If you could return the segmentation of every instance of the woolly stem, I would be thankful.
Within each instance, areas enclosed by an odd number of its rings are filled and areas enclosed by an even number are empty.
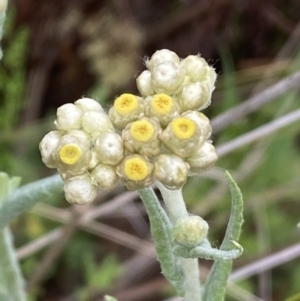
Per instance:
[[[199,272],[198,259],[184,258],[180,259],[181,266],[184,276],[184,289],[185,293],[184,297],[184,301],[201,301],[200,274]],[[164,185],[157,181],[157,185],[160,191],[162,196],[171,220],[174,226],[178,219],[189,216],[182,194],[182,190],[171,190],[167,189]]]

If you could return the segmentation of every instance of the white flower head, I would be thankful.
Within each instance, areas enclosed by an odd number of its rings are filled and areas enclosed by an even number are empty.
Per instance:
[[[174,52],[170,50],[166,49],[162,49],[155,52],[149,60],[146,60],[146,67],[152,71],[154,67],[164,62],[165,62],[169,61],[177,64],[181,61],[180,60],[177,54]]]
[[[209,106],[211,102],[211,92],[209,84],[205,81],[203,82],[193,82],[186,84],[188,85],[183,85],[182,89],[178,95],[178,100],[180,108],[180,111],[183,112],[190,110],[202,110]]]
[[[49,168],[56,168],[57,166],[54,154],[56,150],[59,143],[59,141],[62,135],[63,134],[58,131],[52,131],[47,134],[44,137],[41,142],[40,141],[39,147],[41,154],[43,163]]]
[[[95,142],[94,149],[101,163],[112,165],[117,165],[123,159],[124,155],[124,148],[122,139],[119,134],[118,134],[114,132],[107,132],[98,138],[97,138]]]
[[[56,126],[58,130],[67,132],[68,131],[78,129],[82,128],[81,127],[81,123],[83,114],[82,110],[75,105],[70,103],[68,103],[61,106],[57,109],[57,118],[54,123]]]
[[[115,167],[108,165],[99,163],[91,172],[91,179],[92,183],[96,185],[105,190],[108,190],[114,188],[117,183],[118,179],[118,176],[117,176]]]
[[[75,131],[75,135],[73,131],[61,137],[58,144],[56,151],[54,155],[57,163],[58,171],[65,177],[71,177],[83,174],[89,167],[90,162],[92,158],[90,148],[90,142],[86,138],[83,138],[87,136],[83,133],[83,135],[79,134],[81,131]]]
[[[218,158],[214,147],[211,142],[212,141],[206,141],[196,152],[189,157],[186,158],[186,162],[188,162],[190,166],[190,175],[198,175],[208,170],[214,165]]]
[[[75,105],[80,108],[83,112],[88,112],[92,111],[97,112],[104,112],[104,111],[100,103],[99,104],[96,100],[89,98],[82,98],[75,101]]]
[[[81,205],[89,204],[94,201],[97,195],[98,190],[97,186],[92,184],[90,179],[88,175],[83,175],[83,176],[71,178],[66,180],[64,186],[65,197],[68,202],[72,204],[76,204]]]
[[[162,183],[166,187],[171,190],[178,189],[182,188],[186,182],[188,174],[189,169],[189,165],[182,159],[175,155],[171,155],[163,154],[156,157],[154,164],[154,178]]]
[[[186,247],[191,248],[195,247],[201,243],[207,236],[209,227],[207,222],[198,216],[187,216],[189,217],[180,218],[176,223],[174,227],[171,231],[172,240],[177,243]]]
[[[154,92],[151,83],[151,73],[149,70],[145,70],[137,77],[136,81],[137,87],[140,93],[143,97],[146,97],[153,94]]]
[[[197,111],[187,111],[180,116],[185,117],[186,117],[191,119],[195,121],[200,129],[201,129],[201,135],[203,136],[204,140],[207,140],[211,135],[212,131],[212,127],[211,127],[209,118],[202,113]]]
[[[156,65],[155,65],[151,73],[151,81],[153,90],[157,93],[163,93],[167,94],[172,95],[177,92],[180,88],[185,78],[185,72],[183,68],[181,68],[179,64],[171,61],[166,61]]]
[[[142,98],[129,93],[124,93],[115,100],[114,105],[109,111],[109,117],[112,122],[118,129],[122,130],[127,124],[140,118],[144,116],[144,104]]]
[[[108,116],[105,112],[100,112],[91,111],[84,113],[84,114],[82,118],[82,126],[83,130],[90,134],[90,135],[94,137],[100,134],[105,133],[109,131],[113,131],[113,126]]]
[[[195,121],[189,118],[185,117],[177,117],[168,125],[161,135],[161,139],[166,147],[170,150],[175,154],[183,158],[187,157],[193,154],[204,142],[204,138],[201,134],[201,130],[198,125]]]

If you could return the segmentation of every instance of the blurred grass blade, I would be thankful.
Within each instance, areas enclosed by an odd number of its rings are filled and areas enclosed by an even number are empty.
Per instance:
[[[243,221],[243,200],[241,192],[239,188],[228,172],[226,172],[226,177],[229,183],[232,201],[231,213],[229,222],[227,227],[225,236],[221,245],[220,250],[227,251],[232,250],[232,241],[238,241],[241,232],[241,228]],[[220,301],[224,300],[225,293],[227,280],[230,274],[232,267],[232,260],[216,260],[213,265],[209,274],[206,280],[204,291],[204,301]]]
[[[30,208],[38,202],[49,202],[55,199],[62,193],[63,189],[63,182],[59,175],[55,175],[23,186],[17,189],[8,196],[0,205],[0,229],[4,228],[11,220],[13,218],[24,211]]]

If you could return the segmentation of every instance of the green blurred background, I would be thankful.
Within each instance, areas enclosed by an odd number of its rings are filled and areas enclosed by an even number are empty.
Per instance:
[[[167,48],[174,51],[181,57],[199,53],[215,67],[219,75],[211,106],[204,113],[212,119],[298,70],[300,65],[300,4],[298,0],[236,1],[220,0],[211,1],[193,0],[114,0],[108,1],[84,0],[10,0],[2,45],[4,52],[0,70],[0,169],[12,176],[21,176],[23,184],[54,173],[42,164],[38,149],[38,142],[52,128],[56,107],[84,96],[95,98],[108,110],[117,95],[124,92],[136,93],[135,78],[144,69],[143,58],[151,55],[158,49]],[[102,193],[97,203],[86,207],[71,207],[62,199],[51,205],[41,204],[12,222],[12,228],[18,250],[42,237],[47,241],[44,248],[26,253],[18,252],[32,301],[73,301],[103,300],[103,293],[115,295],[121,301],[151,301],[170,300],[174,293],[162,276],[153,251],[146,214],[136,194],[124,195],[128,200],[118,207],[115,199],[126,190],[118,186],[114,191]],[[211,243],[217,247],[222,239],[230,213],[230,199],[222,170],[229,170],[243,191],[245,202],[245,222],[241,240],[245,253],[235,263],[235,270],[262,260],[268,260],[273,255],[299,242],[300,232],[296,226],[300,219],[300,124],[296,122],[289,126],[221,157],[212,171],[200,177],[190,179],[183,189],[189,212],[200,215],[209,222]],[[249,275],[229,287],[226,300],[262,301],[300,300],[300,274],[298,253],[293,251],[294,259],[287,262],[279,261],[266,271]],[[300,107],[299,94],[300,81],[297,87],[277,97],[270,103],[249,114],[230,125],[213,134],[214,145],[219,146]],[[108,206],[85,228],[72,225],[71,218],[104,206]],[[212,262],[201,261],[202,273],[204,278]],[[49,238],[58,229],[61,236]]]

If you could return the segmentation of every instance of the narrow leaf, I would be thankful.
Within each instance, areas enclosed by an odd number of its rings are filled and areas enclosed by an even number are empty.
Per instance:
[[[55,199],[58,195],[62,193],[63,189],[63,182],[59,175],[55,175],[23,186],[17,189],[6,197],[3,202],[0,203],[0,229],[4,228],[10,221],[13,218],[24,211],[29,209],[39,201],[48,202]]]
[[[225,236],[221,245],[220,250],[227,251],[232,250],[232,241],[238,241],[241,231],[243,220],[243,200],[241,192],[239,188],[231,176],[227,171],[226,173],[226,177],[228,181],[230,189],[232,201],[231,213]],[[206,281],[204,292],[204,301],[220,301],[224,300],[225,293],[227,280],[230,274],[232,267],[232,260],[216,260],[213,265],[209,274]]]
[[[145,188],[138,191],[145,207],[149,218],[150,224],[151,232],[154,242],[158,256],[158,259],[161,265],[162,272],[165,276],[175,288],[178,294],[181,296],[184,294],[184,280],[182,272],[176,257],[173,252],[171,236],[170,231],[172,226],[170,221],[166,213],[161,206],[152,188]]]

